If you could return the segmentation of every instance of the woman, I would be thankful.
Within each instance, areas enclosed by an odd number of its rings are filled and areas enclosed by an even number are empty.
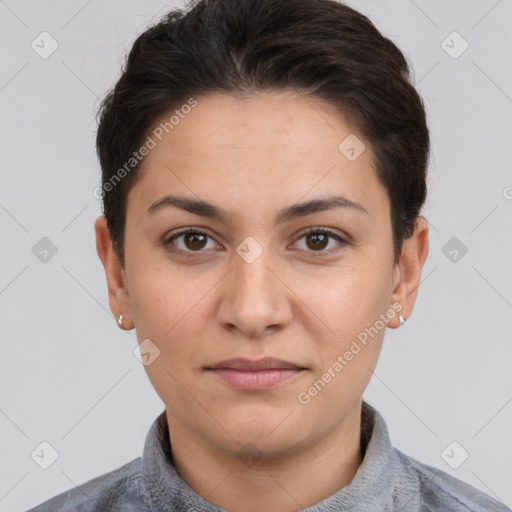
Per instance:
[[[340,3],[328,0],[212,0],[196,2],[187,12],[176,10],[136,39],[121,78],[102,104],[97,140],[103,183],[99,192],[105,212],[95,223],[98,254],[105,268],[111,308],[121,329],[136,329],[146,374],[166,406],[149,431],[142,457],[50,500],[32,510],[215,511],[251,512],[328,511],[504,511],[510,509],[474,488],[393,448],[382,415],[361,398],[378,360],[386,328],[399,328],[412,313],[428,248],[428,225],[421,212],[426,195],[429,137],[422,100],[410,82],[405,56],[361,14]]]

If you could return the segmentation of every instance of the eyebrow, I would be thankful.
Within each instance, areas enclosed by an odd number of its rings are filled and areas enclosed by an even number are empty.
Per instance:
[[[276,214],[275,224],[286,222],[308,215],[336,208],[347,208],[358,211],[368,213],[368,212],[362,205],[351,200],[343,196],[333,196],[335,197],[319,198],[289,206],[282,209]],[[147,211],[150,216],[166,207],[175,207],[187,211],[196,215],[219,220],[225,222],[229,215],[227,211],[220,207],[206,201],[172,195],[166,195],[152,204]]]

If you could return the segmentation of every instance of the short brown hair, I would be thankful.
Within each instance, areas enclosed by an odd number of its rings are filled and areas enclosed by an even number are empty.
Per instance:
[[[293,91],[329,102],[335,110],[350,120],[369,144],[375,156],[376,172],[390,199],[395,262],[399,258],[404,240],[413,234],[415,223],[426,197],[426,177],[430,143],[423,101],[410,81],[410,69],[403,54],[392,41],[382,35],[367,17],[342,3],[331,0],[194,0],[184,9],[173,10],[137,38],[129,54],[120,78],[114,88],[103,100],[98,114],[97,151],[102,171],[103,210],[116,252],[124,266],[124,235],[127,194],[137,178],[140,164],[134,165],[116,185],[111,180],[141,146],[148,131],[157,118],[187,102],[189,98],[219,91],[239,96],[268,92]]]

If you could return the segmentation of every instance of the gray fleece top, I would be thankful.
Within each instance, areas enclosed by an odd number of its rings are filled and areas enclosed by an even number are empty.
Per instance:
[[[373,407],[362,401],[361,436],[364,458],[351,483],[324,500],[301,511],[306,512],[424,512],[437,511],[460,512],[512,512],[507,506],[464,482],[436,468],[413,459],[392,446],[385,421]],[[104,474],[54,497],[27,512],[46,512],[71,511],[84,512],[101,511],[140,512],[144,511],[165,512],[221,512],[225,510],[203,499],[183,481],[174,469],[165,410],[156,418],[147,435],[142,456],[108,473]]]

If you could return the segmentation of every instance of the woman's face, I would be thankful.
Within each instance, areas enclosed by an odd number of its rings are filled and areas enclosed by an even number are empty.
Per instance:
[[[112,307],[116,315],[123,314],[125,329],[134,325],[146,359],[148,376],[166,406],[169,422],[233,455],[245,446],[255,446],[258,452],[277,455],[307,447],[336,430],[358,407],[378,358],[386,325],[397,327],[399,310],[407,318],[413,303],[401,304],[399,293],[400,269],[394,263],[389,199],[373,168],[373,153],[359,135],[324,103],[290,94],[262,95],[246,101],[221,94],[209,94],[198,101],[145,157],[143,174],[128,194],[125,239],[124,293],[117,293],[118,302]],[[236,358],[255,363],[264,358],[280,359],[271,370],[247,369],[228,362]],[[202,202],[213,205],[192,211],[161,199],[173,195],[191,203]],[[325,208],[317,206],[336,197],[341,199]],[[182,234],[191,227],[200,234]]]

